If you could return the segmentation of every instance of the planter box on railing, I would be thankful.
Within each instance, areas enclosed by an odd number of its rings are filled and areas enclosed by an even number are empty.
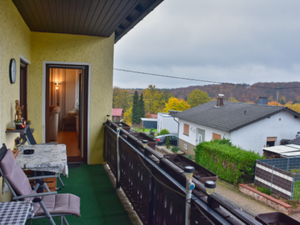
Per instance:
[[[151,138],[146,134],[142,132],[135,132],[137,133],[133,133],[133,137],[134,135],[137,139],[142,140],[147,140],[148,142],[148,146],[152,148],[154,150],[155,150],[156,142],[156,141]]]
[[[130,132],[131,127],[127,124],[123,122],[111,122],[111,125],[115,128],[113,129],[117,129],[119,126],[119,124],[122,124],[122,129],[127,130],[125,131]]]
[[[204,167],[198,164],[182,155],[178,154],[167,154],[163,156],[165,157],[172,162],[184,170],[184,167],[187,166],[192,166],[196,169],[195,170],[193,177],[195,178],[204,184],[206,180],[216,181],[218,178],[218,176]]]
[[[292,218],[282,213],[278,212],[273,212],[269,213],[259,214],[254,218],[263,224],[264,225],[271,225],[275,224],[286,225],[300,225],[300,222],[299,222]]]
[[[125,131],[130,132],[131,127],[127,124],[123,122],[122,122],[118,124],[122,124],[122,129],[127,130]]]

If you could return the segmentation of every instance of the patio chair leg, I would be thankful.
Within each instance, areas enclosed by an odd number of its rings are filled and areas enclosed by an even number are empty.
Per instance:
[[[44,201],[40,201],[39,203],[41,206],[43,210],[47,216],[47,217],[52,225],[56,225],[52,217],[48,211],[44,203],[42,202]]]
[[[58,178],[60,182],[62,185],[62,187],[66,187],[65,186],[60,176],[60,172],[58,175]]]
[[[69,225],[64,215],[63,218],[63,219],[66,225]]]
[[[50,190],[47,184],[45,182],[43,186],[45,188],[47,192],[50,192]]]

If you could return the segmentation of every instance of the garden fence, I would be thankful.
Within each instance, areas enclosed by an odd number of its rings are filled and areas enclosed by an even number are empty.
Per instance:
[[[282,158],[278,159],[274,159],[258,160],[256,162],[255,181],[255,185],[262,187],[266,187],[270,189],[272,193],[277,194],[286,199],[300,199],[300,158]]]

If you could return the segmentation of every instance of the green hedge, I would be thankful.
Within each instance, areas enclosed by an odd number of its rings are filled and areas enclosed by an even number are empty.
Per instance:
[[[255,171],[255,164],[257,159],[264,159],[259,154],[252,151],[247,151],[232,145],[229,140],[223,139],[209,142],[203,142],[196,146],[195,153],[195,162],[217,174],[220,178],[225,180],[228,182],[235,184],[239,182],[243,182],[244,180],[253,179]]]

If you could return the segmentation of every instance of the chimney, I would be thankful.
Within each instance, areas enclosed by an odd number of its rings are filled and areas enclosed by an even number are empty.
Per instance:
[[[268,101],[267,97],[259,97],[258,101],[257,102],[258,105],[268,105]]]
[[[216,107],[219,107],[224,105],[223,102],[223,100],[224,94],[218,94]]]

